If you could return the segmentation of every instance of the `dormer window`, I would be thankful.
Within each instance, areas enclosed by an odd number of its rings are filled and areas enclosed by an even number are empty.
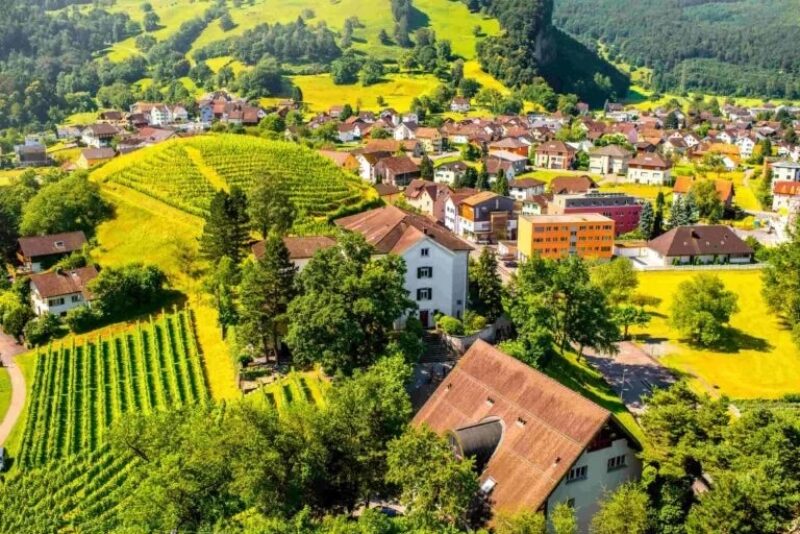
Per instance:
[[[485,494],[489,494],[493,490],[497,483],[492,477],[488,477],[483,483],[480,488],[481,492]]]
[[[54,244],[55,247],[58,248],[64,248],[65,245],[63,241],[56,241]]]
[[[495,404],[495,400],[491,397],[487,397],[486,401],[487,405],[492,406]]]

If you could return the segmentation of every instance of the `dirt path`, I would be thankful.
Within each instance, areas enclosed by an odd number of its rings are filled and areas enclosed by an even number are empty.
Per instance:
[[[25,405],[26,393],[25,381],[22,372],[16,364],[14,357],[19,354],[26,352],[24,348],[16,343],[13,338],[0,331],[0,358],[10,374],[12,393],[11,403],[3,421],[0,424],[0,445],[4,444],[8,436],[15,425]]]

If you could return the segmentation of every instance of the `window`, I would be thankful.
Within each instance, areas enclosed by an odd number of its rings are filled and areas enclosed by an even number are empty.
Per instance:
[[[575,502],[576,502],[574,498],[569,498],[566,502],[567,506],[574,509],[575,507]]]
[[[432,278],[432,267],[418,267],[417,272],[417,277],[418,279],[427,278]]]
[[[568,474],[566,481],[568,483],[587,479],[588,470],[588,466],[580,466],[578,467],[573,467]]]
[[[626,467],[626,455],[619,455],[621,456],[616,456],[608,459],[607,466],[608,466],[607,470],[610,472],[616,470],[621,469]]]
[[[64,305],[65,301],[64,298],[54,298],[56,299],[51,299],[47,302],[49,307],[60,306]]]
[[[496,485],[496,481],[491,477],[488,477],[483,483],[480,488],[483,493],[485,494],[489,494],[493,489]]]
[[[71,298],[71,302],[74,303],[81,302],[82,300],[82,296],[80,295],[72,295]]]
[[[430,252],[430,249],[428,248],[422,248],[420,251],[422,257],[428,257]]]
[[[417,300],[420,301],[431,300],[432,298],[432,289],[430,288],[421,288],[417,290]]]

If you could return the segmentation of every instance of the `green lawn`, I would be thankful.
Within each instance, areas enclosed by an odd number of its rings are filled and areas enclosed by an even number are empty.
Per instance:
[[[761,295],[761,273],[757,271],[717,271],[727,288],[739,294],[739,312],[733,316],[731,323],[733,331],[727,351],[703,349],[690,345],[668,323],[672,298],[680,283],[696,275],[696,271],[641,272],[639,292],[662,300],[654,310],[654,317],[649,326],[633,331],[666,343],[666,356],[661,359],[663,363],[691,376],[693,384],[701,391],[723,393],[735,398],[777,398],[789,393],[800,393],[800,352],[792,342],[790,331],[782,325],[780,320],[769,312]]]
[[[13,458],[19,451],[32,394],[31,391],[35,375],[36,361],[36,352],[30,352],[15,357],[15,362],[22,372],[25,380],[26,392],[26,396],[25,405],[21,413],[17,422],[8,437],[4,446]]]
[[[0,422],[4,419],[10,405],[11,397],[11,383],[10,376],[7,369],[4,367],[0,367]]]

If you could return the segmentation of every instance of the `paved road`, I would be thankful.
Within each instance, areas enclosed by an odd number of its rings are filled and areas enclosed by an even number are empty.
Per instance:
[[[601,372],[609,384],[630,411],[635,414],[641,413],[644,409],[643,397],[648,395],[656,388],[667,387],[675,381],[675,377],[655,359],[651,357],[641,348],[633,343],[625,341],[619,344],[620,353],[615,356],[610,356],[596,353],[591,349],[585,349],[584,354],[586,359],[590,364]]]
[[[9,434],[15,425],[24,407],[26,395],[25,381],[22,373],[13,357],[26,351],[24,347],[16,343],[13,338],[0,331],[0,359],[8,371],[10,376],[12,389],[12,396],[10,405],[4,419],[0,425],[0,445],[4,444]]]

